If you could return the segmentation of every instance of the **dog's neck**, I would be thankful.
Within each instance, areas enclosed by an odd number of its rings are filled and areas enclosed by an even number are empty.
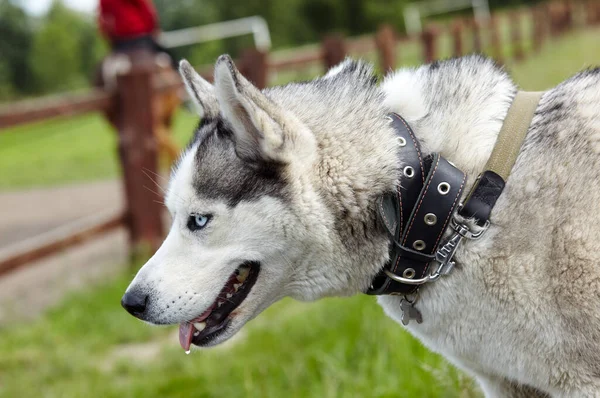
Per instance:
[[[478,56],[471,56],[431,64],[415,69],[400,70],[386,78],[382,86],[385,96],[385,105],[388,110],[400,114],[412,127],[424,153],[438,152],[474,179],[482,169],[492,150],[511,102],[517,90],[509,76],[491,60]]]
[[[333,263],[329,294],[353,294],[366,289],[370,282],[387,260],[389,239],[380,226],[374,204],[379,195],[396,189],[402,157],[398,155],[396,136],[386,117],[390,112],[397,112],[410,123],[425,153],[439,152],[469,175],[471,182],[481,170],[490,153],[516,89],[507,75],[490,61],[477,57],[469,57],[397,72],[391,75],[379,86],[375,85],[368,67],[363,64],[342,65],[317,81],[317,85],[292,85],[273,90],[272,95],[285,107],[295,113],[313,132],[318,143],[319,157],[314,172],[314,181],[330,212],[329,243],[333,247],[327,260]],[[325,254],[321,252],[317,257],[322,261]],[[456,62],[463,64],[458,66],[449,64]],[[296,100],[287,101],[293,95]]]

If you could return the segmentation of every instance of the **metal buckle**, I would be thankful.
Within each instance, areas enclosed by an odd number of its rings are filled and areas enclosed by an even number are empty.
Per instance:
[[[488,220],[479,232],[473,233],[469,228],[469,227],[464,224],[459,223],[456,218],[452,218],[451,223],[451,227],[458,233],[462,236],[468,239],[472,240],[476,240],[480,238],[487,230],[491,222]]]
[[[414,285],[421,285],[426,283],[430,281],[430,274],[425,277],[420,279],[410,279],[399,276],[386,269],[384,269],[384,273],[391,279],[397,282],[405,284]]]
[[[476,240],[481,238],[490,225],[489,221],[483,226],[481,231],[474,233],[464,224],[460,223],[453,217],[451,227],[454,231],[450,237],[445,242],[435,253],[435,261],[439,264],[436,270],[432,273],[420,279],[410,279],[399,276],[384,268],[384,273],[391,279],[400,283],[412,285],[421,285],[427,283],[436,281],[441,276],[449,275],[456,263],[452,260],[460,244],[464,238],[471,240]]]
[[[476,240],[481,238],[490,225],[488,220],[482,229],[482,230],[475,233],[470,230],[465,224],[459,223],[454,217],[451,222],[451,226],[454,232],[436,252],[435,257],[439,265],[436,271],[431,275],[430,280],[433,281],[443,275],[447,275],[451,272],[455,265],[455,261],[452,261],[455,254],[460,244],[464,238],[471,240]]]

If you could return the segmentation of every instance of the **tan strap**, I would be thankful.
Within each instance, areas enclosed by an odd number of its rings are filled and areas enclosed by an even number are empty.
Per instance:
[[[518,91],[509,109],[492,152],[484,170],[489,170],[498,174],[506,182],[516,160],[523,142],[526,135],[543,92],[532,92]]]

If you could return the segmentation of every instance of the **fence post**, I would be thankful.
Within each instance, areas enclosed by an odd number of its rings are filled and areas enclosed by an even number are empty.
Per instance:
[[[439,33],[437,27],[430,25],[425,28],[421,35],[421,39],[423,44],[423,48],[424,62],[429,63],[436,59],[436,40]]]
[[[585,21],[586,25],[593,25],[595,22],[595,4],[594,0],[588,0],[584,3]]]
[[[337,34],[333,34],[325,37],[322,43],[322,47],[324,64],[326,70],[327,70],[343,61],[346,55],[346,50],[344,40],[342,36]]]
[[[498,18],[496,15],[492,15],[489,22],[489,27],[490,39],[492,50],[492,54],[495,59],[499,64],[503,64],[504,62],[502,45],[501,36],[498,25]]]
[[[550,34],[550,10],[547,3],[541,3],[539,6],[540,13],[539,16],[541,22],[540,24],[540,28],[542,40],[542,44],[547,40]]]
[[[589,25],[594,25],[600,22],[600,4],[598,1],[594,0],[588,0],[586,3],[586,12],[587,16],[586,19],[586,23]]]
[[[268,74],[268,61],[267,63],[268,54],[255,48],[249,48],[244,50],[241,56],[240,65],[240,72],[259,89],[263,89],[267,86]]]
[[[533,35],[532,40],[533,46],[533,50],[538,53],[541,49],[543,41],[543,26],[542,5],[540,4],[531,8],[531,16],[533,27],[532,33]]]
[[[393,29],[390,25],[385,24],[380,26],[376,35],[376,44],[378,49],[380,61],[380,66],[381,70],[384,75],[388,72],[395,69],[396,61],[396,46],[395,33]]]
[[[563,3],[564,26],[564,30],[571,30],[573,26],[573,5],[572,1],[568,0],[564,0]]]
[[[163,198],[152,192],[159,190],[148,175],[155,175],[158,171],[158,153],[155,135],[155,115],[153,111],[153,99],[154,95],[152,83],[153,69],[151,65],[137,65],[124,74],[117,77],[119,109],[118,123],[119,143],[118,149],[123,172],[124,189],[126,197],[127,215],[127,224],[134,257],[147,255],[149,251],[155,251],[159,247],[163,237],[163,229],[161,217],[163,212],[162,202]]]
[[[473,38],[473,52],[477,52],[478,53],[482,52],[481,28],[481,23],[477,19],[473,19],[471,24],[472,28]]]
[[[560,35],[564,31],[565,27],[565,17],[566,11],[563,3],[557,2],[550,2],[549,5],[549,9],[551,29],[550,30],[553,37]]]
[[[463,43],[463,23],[462,19],[458,18],[451,26],[451,33],[453,40],[453,56],[458,57],[462,56],[464,52]]]
[[[521,60],[524,58],[524,54],[522,40],[522,36],[521,15],[519,10],[509,13],[510,22],[511,38],[511,42],[513,50],[513,55],[516,60]]]

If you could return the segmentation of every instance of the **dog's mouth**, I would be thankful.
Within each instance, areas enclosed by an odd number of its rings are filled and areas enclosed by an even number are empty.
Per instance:
[[[215,300],[203,314],[189,321],[181,323],[179,327],[179,339],[182,347],[188,354],[191,344],[199,346],[205,346],[225,331],[230,323],[232,317],[232,313],[245,299],[257,280],[260,269],[260,264],[256,262],[246,262],[238,267],[230,277],[223,288],[220,292]]]

